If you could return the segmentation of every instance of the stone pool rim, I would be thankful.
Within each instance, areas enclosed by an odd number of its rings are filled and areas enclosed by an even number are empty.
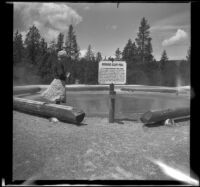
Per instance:
[[[181,87],[174,87],[158,86],[140,85],[115,85],[115,89],[118,90],[128,92],[142,91],[143,92],[150,92],[169,93],[176,93],[176,92],[181,90],[184,94],[185,93],[191,89],[185,88],[185,86]],[[82,84],[78,85],[66,85],[67,90],[70,91],[108,91],[109,89],[109,85],[86,85]],[[22,85],[18,86],[13,86],[13,92],[14,96],[17,92],[26,92],[26,90],[29,94],[31,91],[31,89],[36,91],[37,89],[37,92],[43,90],[47,89],[49,85]],[[146,88],[141,88],[144,87]]]

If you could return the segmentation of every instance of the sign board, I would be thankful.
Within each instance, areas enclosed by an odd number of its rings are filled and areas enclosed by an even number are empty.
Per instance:
[[[99,84],[112,84],[110,83],[117,84],[126,84],[126,72],[127,66],[125,61],[100,61],[99,63],[98,76],[98,80]]]

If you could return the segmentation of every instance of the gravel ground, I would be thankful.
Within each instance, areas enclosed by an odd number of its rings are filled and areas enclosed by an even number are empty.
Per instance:
[[[190,164],[189,163],[189,141],[190,125],[189,121],[179,123],[173,127],[164,126],[154,127],[145,127],[138,121],[121,120],[109,125],[107,118],[97,117],[86,117],[80,126],[61,122],[53,123],[47,119],[29,115],[13,111],[13,180],[26,180],[32,177],[38,180],[58,180],[62,179],[71,180],[78,179],[95,180],[99,179],[110,180],[120,179],[133,180],[172,180],[162,172],[159,167],[151,162],[146,158],[150,157],[161,160],[168,165],[189,173]]]

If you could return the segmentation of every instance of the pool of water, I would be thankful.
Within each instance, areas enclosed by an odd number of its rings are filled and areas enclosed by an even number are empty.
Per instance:
[[[115,118],[127,118],[131,119],[135,118],[135,114],[141,114],[149,110],[159,110],[171,108],[184,107],[190,107],[190,98],[187,96],[178,96],[175,94],[159,94],[151,93],[153,94],[127,93],[117,93],[116,97],[115,110]],[[109,97],[108,92],[103,91],[93,92],[94,91],[87,92],[82,91],[78,92],[67,92],[67,105],[75,107],[84,111],[87,117],[108,117],[109,109]],[[23,96],[23,98],[31,99],[36,100],[40,100],[40,94],[32,94],[34,95]]]

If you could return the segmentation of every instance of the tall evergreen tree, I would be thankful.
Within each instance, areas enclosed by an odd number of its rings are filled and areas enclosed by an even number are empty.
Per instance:
[[[87,51],[85,55],[85,59],[88,61],[94,61],[95,60],[94,53],[92,50],[90,43],[87,50]]]
[[[38,55],[40,52],[40,41],[41,37],[39,31],[35,25],[33,25],[33,26],[29,28],[29,32],[26,35],[25,41],[26,53],[27,57],[30,61],[33,64],[37,64],[36,60]]]
[[[143,17],[140,24],[139,31],[137,34],[137,38],[135,40],[137,44],[138,48],[138,50],[141,62],[143,63],[148,60],[148,61],[152,61],[153,60],[153,56],[151,55],[152,53],[152,47],[151,43],[150,30],[149,32],[150,27],[148,23],[147,24],[147,20]]]
[[[57,51],[59,51],[63,49],[64,39],[64,34],[63,33],[59,33],[57,40],[57,44],[56,45]]]
[[[131,39],[129,39],[126,45],[123,50],[122,55],[122,59],[126,61],[130,61],[130,59],[132,55],[132,48],[133,44]]]
[[[38,73],[41,79],[41,81],[46,80],[46,78],[49,79],[46,77],[49,77],[49,74],[52,73],[48,71],[49,67],[51,70],[50,64],[46,63],[47,59],[49,55],[47,53],[48,51],[47,44],[44,38],[41,38],[40,43],[40,53],[37,58],[37,63]]]
[[[97,52],[96,57],[96,61],[99,62],[102,60],[102,56],[100,52]]]
[[[164,50],[162,53],[160,61],[160,69],[162,76],[162,85],[165,86],[176,86],[177,79],[179,71],[178,73],[178,67],[176,63],[176,61],[169,61],[166,51]]]
[[[40,78],[41,82],[41,83],[48,84],[53,80],[54,76],[53,72],[53,68],[56,62],[57,57],[55,51],[53,52],[49,50],[50,51],[48,51],[42,56],[41,57],[39,61],[40,62],[38,68],[39,71],[38,72],[41,79]]]
[[[40,45],[40,51],[41,55],[44,55],[47,51],[47,43],[44,38],[41,38]]]
[[[134,71],[136,67],[135,65],[136,65],[138,56],[137,53],[137,48],[134,41],[133,43],[131,39],[129,39],[126,45],[123,50],[122,55],[122,60],[125,60],[127,64],[127,83],[135,83],[133,79],[134,79],[135,75]]]
[[[17,30],[14,35],[13,42],[13,56],[14,64],[16,64],[20,63],[23,57],[24,52],[24,48],[23,44],[22,35],[17,31],[19,30]]]
[[[74,59],[78,59],[79,56],[79,52],[80,50],[77,43],[76,38],[75,32],[72,25],[69,26],[68,34],[66,38],[65,47],[66,52],[68,57],[72,58],[73,57]]]
[[[122,60],[125,60],[127,63],[128,64],[134,65],[137,61],[138,57],[138,53],[137,48],[134,41],[133,43],[131,39],[129,39],[128,42],[124,48],[122,54]]]
[[[122,53],[118,47],[117,50],[115,52],[115,59],[117,60],[121,60],[121,57]]]
[[[153,62],[154,58],[152,54],[153,51],[151,42],[152,38],[148,38],[147,41],[147,46],[146,44],[145,49],[144,56],[145,62]]]
[[[161,70],[164,70],[164,68],[166,64],[168,61],[168,57],[165,49],[162,53],[161,58],[159,63],[160,65]]]
[[[161,57],[160,61],[163,62],[164,62],[168,61],[168,57],[166,51],[167,50],[164,50]]]

